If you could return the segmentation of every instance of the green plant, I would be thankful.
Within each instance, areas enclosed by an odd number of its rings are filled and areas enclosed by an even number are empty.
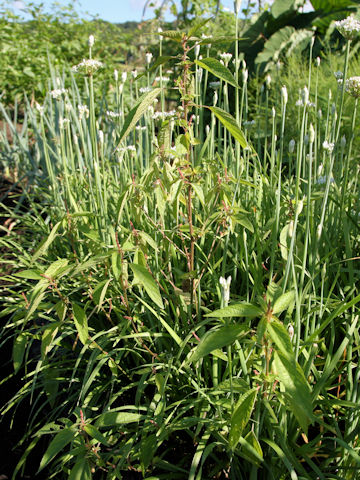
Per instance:
[[[5,414],[29,397],[33,406],[22,460],[14,471],[15,478],[40,437],[51,437],[39,468],[56,478],[115,479],[134,471],[146,478],[211,478],[225,476],[235,479],[316,478],[352,478],[358,467],[358,318],[360,297],[357,286],[356,254],[359,244],[357,191],[359,171],[351,144],[337,141],[349,119],[344,115],[342,93],[321,118],[314,120],[310,103],[318,101],[318,78],[309,64],[308,86],[303,87],[295,145],[289,151],[285,143],[287,126],[294,121],[290,104],[295,102],[277,77],[252,99],[248,97],[246,66],[235,61],[235,75],[215,58],[200,58],[200,53],[211,40],[199,37],[201,24],[186,31],[163,31],[160,36],[174,40],[182,50],[176,58],[149,59],[141,79],[126,78],[116,92],[105,92],[102,103],[94,99],[98,71],[74,78],[74,72],[68,72],[70,87],[53,82],[60,95],[47,94],[44,105],[28,106],[26,128],[18,133],[4,106],[2,112],[15,136],[13,145],[2,135],[3,149],[10,157],[17,148],[19,175],[27,178],[28,211],[8,213],[16,225],[0,241],[12,256],[7,262],[16,270],[5,277],[11,284],[4,313],[10,315],[2,339],[13,342],[14,371],[22,372],[24,384],[2,409]],[[154,112],[162,89],[149,87],[157,71],[169,62],[174,72],[178,104],[174,110]],[[212,104],[203,106],[208,71],[218,78]],[[231,89],[238,89],[241,83],[236,119],[229,113]],[[137,82],[147,82],[140,98]],[[14,232],[21,227],[21,242]],[[123,100],[128,88],[128,105]],[[355,129],[355,113],[350,130]]]

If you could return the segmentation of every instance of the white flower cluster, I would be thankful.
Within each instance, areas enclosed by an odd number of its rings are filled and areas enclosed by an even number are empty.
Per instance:
[[[62,95],[66,93],[68,91],[64,88],[57,88],[59,89],[55,89],[51,91],[50,90],[50,95],[51,95],[53,99],[59,99]]]
[[[60,118],[59,121],[59,128],[62,129],[66,128],[66,125],[70,123],[70,120],[66,118]]]
[[[334,149],[335,145],[335,143],[329,142],[326,140],[325,140],[322,145],[323,149],[330,153],[332,153]]]
[[[136,153],[136,147],[133,145],[129,145],[125,147],[119,147],[115,150],[119,153],[123,153],[127,151]]]
[[[357,20],[352,16],[348,16],[348,17],[340,21],[335,21],[335,26],[344,38],[348,40],[352,40],[357,36],[360,31],[360,22]]]
[[[83,59],[79,64],[72,67],[72,70],[75,72],[83,73],[90,76],[99,69],[103,67],[103,63],[97,60],[93,59]]]
[[[122,115],[121,112],[119,113],[111,111],[106,111],[106,116],[110,118],[117,118],[121,116]]]
[[[209,83],[210,88],[214,89],[215,90],[219,88],[221,84],[221,82],[219,81],[213,81]]]
[[[80,121],[85,115],[87,119],[89,116],[89,110],[87,106],[88,105],[83,105],[79,104],[78,107],[79,117]]]
[[[355,98],[359,98],[360,96],[360,76],[355,76],[357,77],[352,77],[346,80],[345,83],[345,91]]]
[[[167,118],[172,117],[176,115],[176,111],[174,110],[172,110],[168,112],[163,112],[157,111],[152,115],[152,119],[154,120],[158,120],[159,119],[163,120]]]
[[[39,115],[43,115],[44,111],[44,106],[43,106],[36,102],[35,106],[37,111],[41,114]]]
[[[224,53],[220,53],[220,55],[219,55],[221,59],[222,59],[226,66],[227,66],[232,58],[232,54],[230,53],[222,52]]]
[[[170,78],[165,76],[159,77],[161,76],[157,76],[155,79],[156,82],[158,82],[162,81],[164,83],[168,83],[170,80]]]
[[[139,90],[140,93],[142,94],[150,92],[153,89],[150,87],[141,87]]]

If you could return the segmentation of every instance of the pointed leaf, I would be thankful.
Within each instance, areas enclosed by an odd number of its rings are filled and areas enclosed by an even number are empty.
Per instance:
[[[40,272],[38,272],[34,270],[24,270],[14,274],[15,277],[20,278],[36,280],[40,280],[42,278]]]
[[[99,442],[107,446],[109,446],[109,442],[108,441],[99,431],[96,427],[90,424],[86,424],[85,426],[84,424],[84,429],[88,435],[95,439]]]
[[[243,325],[227,325],[214,330],[207,332],[204,337],[196,348],[189,361],[191,362],[195,362],[215,350],[220,349],[235,342],[238,338],[245,334],[248,330],[248,327]]]
[[[274,316],[279,314],[285,310],[294,302],[295,298],[295,291],[289,291],[280,296],[275,302],[273,308],[273,312]]]
[[[236,82],[230,70],[218,60],[213,58],[204,58],[200,60],[195,60],[195,63],[200,67],[208,71],[220,79],[227,83],[228,83],[236,88],[239,88],[239,86]]]
[[[141,414],[137,413],[121,411],[109,411],[111,412],[106,412],[101,415],[96,422],[96,427],[105,427],[125,424],[139,422],[143,417]]]
[[[91,480],[92,478],[90,467],[88,462],[85,456],[81,456],[77,461],[72,469],[70,473],[69,480]]]
[[[22,331],[17,337],[14,342],[12,355],[15,374],[18,372],[22,364],[26,346],[27,338],[26,334]]]
[[[159,94],[161,90],[160,88],[156,88],[151,91],[146,93],[140,98],[138,103],[128,114],[125,120],[123,128],[120,134],[119,146],[127,135],[134,129],[136,124],[142,116],[147,110],[149,106],[153,103],[155,99]]]
[[[229,435],[229,445],[233,450],[236,447],[244,430],[250,419],[251,415],[255,402],[257,394],[257,389],[255,388],[250,390],[241,396],[237,404],[231,419],[231,423]]]
[[[274,356],[274,365],[277,376],[279,379],[285,390],[285,397],[289,406],[304,432],[307,433],[308,425],[313,420],[312,403],[310,388],[303,371],[297,362],[291,361],[279,351],[275,351]]]
[[[55,238],[57,234],[57,232],[62,222],[60,220],[53,228],[50,233],[49,235],[32,257],[31,261],[34,262],[41,256],[45,253]]]
[[[130,266],[134,274],[136,280],[142,285],[149,296],[160,308],[164,308],[163,302],[160,293],[159,288],[154,279],[147,270],[146,268],[140,265],[134,263],[130,265]]]
[[[267,324],[267,331],[269,334],[272,341],[280,352],[291,361],[295,362],[295,358],[292,345],[289,334],[285,326],[278,321],[273,319],[274,320]]]
[[[48,465],[57,454],[64,449],[66,445],[70,443],[75,437],[77,433],[74,428],[66,428],[57,433],[51,442],[42,459],[40,464],[39,471],[40,471],[47,465]]]
[[[264,312],[258,307],[249,303],[243,302],[226,307],[207,314],[204,316],[209,317],[227,318],[231,317],[253,317],[262,316]]]
[[[80,341],[85,345],[88,339],[88,325],[87,318],[85,312],[80,306],[75,303],[72,304],[73,310],[73,312],[74,322],[79,335]]]
[[[245,137],[235,119],[231,114],[217,107],[213,106],[212,107],[208,107],[214,114],[224,126],[231,134],[240,144],[244,148],[249,147]]]

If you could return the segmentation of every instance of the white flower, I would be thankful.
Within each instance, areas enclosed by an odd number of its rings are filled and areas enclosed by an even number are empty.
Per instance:
[[[170,79],[169,77],[161,76],[163,77],[157,76],[155,79],[156,82],[158,82],[162,81],[163,83],[167,83],[171,80]]]
[[[93,59],[83,59],[79,64],[72,67],[72,71],[83,73],[90,76],[100,68],[103,67],[103,63],[97,60]]]
[[[94,44],[95,40],[94,35],[90,35],[88,39],[88,44],[90,48],[92,48]]]
[[[345,81],[345,91],[355,98],[359,98],[360,96],[360,76],[356,76],[350,78]]]
[[[295,140],[293,139],[292,138],[289,142],[289,148],[288,146],[289,153],[293,153],[295,148]]]
[[[161,119],[164,120],[167,118],[172,117],[177,114],[176,113],[175,110],[171,110],[173,111],[166,112],[162,112],[158,111],[153,114],[152,117],[155,120]]]
[[[118,80],[118,71],[116,68],[114,71],[114,78],[117,83]]]
[[[66,118],[60,118],[59,121],[59,128],[61,129],[66,128],[66,125],[70,123],[70,120]]]
[[[43,106],[36,102],[35,106],[37,111],[41,114],[39,115],[43,115],[44,111],[44,106]]]
[[[270,74],[267,74],[265,78],[266,87],[269,89],[270,89],[271,85],[272,78],[271,78]]]
[[[294,335],[294,328],[292,324],[289,324],[288,327],[288,331],[291,341]]]
[[[131,74],[134,79],[137,77],[137,70],[136,69],[132,71],[131,70]]]
[[[249,70],[245,69],[242,72],[242,78],[244,85],[247,81],[248,79],[248,71]]]
[[[321,60],[319,56],[317,58],[316,56],[316,61],[315,62],[317,67],[319,67],[321,63]]]
[[[211,81],[213,82],[209,82],[210,89],[211,88],[215,90],[219,88],[221,84],[221,82],[219,81]]]
[[[153,55],[151,52],[147,52],[145,55],[147,64],[149,65],[151,62]]]
[[[153,89],[150,87],[141,87],[139,90],[140,93],[142,94],[150,92]]]
[[[140,131],[144,131],[148,128],[145,126],[138,125],[134,128],[137,130]]]
[[[314,143],[315,139],[315,131],[312,123],[311,122],[309,129],[309,140],[310,144]]]
[[[51,95],[53,99],[58,99],[64,94],[68,91],[67,90],[63,88],[60,88],[50,91],[50,95]]]
[[[200,53],[200,45],[198,44],[196,44],[194,50],[195,56],[197,59]]]
[[[295,105],[298,107],[304,106],[303,105],[303,101],[300,99],[297,100]]]
[[[100,144],[104,144],[104,133],[101,129],[100,131],[99,129],[98,134]]]
[[[118,113],[111,111],[107,110],[109,111],[106,111],[106,116],[110,118],[117,118],[121,116],[122,114],[120,113],[122,112]]]
[[[281,89],[281,95],[285,106],[287,104],[288,100],[288,94],[286,86],[282,86]]]
[[[309,101],[309,91],[307,87],[305,86],[302,91],[301,94],[302,92],[302,97],[303,105],[307,105]]]
[[[325,140],[322,145],[323,149],[330,153],[332,153],[334,149],[335,145],[334,143],[331,143],[326,140]]]
[[[121,75],[121,79],[122,83],[125,83],[127,78],[127,72],[125,71],[123,71]]]
[[[354,39],[358,34],[360,30],[360,22],[357,20],[352,16],[348,16],[348,17],[340,21],[336,21],[335,26],[341,34],[345,39],[350,40]]]
[[[229,302],[230,298],[230,285],[232,279],[230,275],[226,280],[224,277],[220,277],[219,282],[221,287],[222,293],[222,297],[224,305],[227,306]]]
[[[216,106],[218,101],[218,95],[217,91],[214,91],[213,100],[213,105]]]
[[[232,57],[232,55],[233,54],[224,52],[220,54],[220,58],[224,61],[226,67],[228,65]]]
[[[235,0],[234,3],[234,10],[237,15],[239,13],[242,1],[243,0]]]

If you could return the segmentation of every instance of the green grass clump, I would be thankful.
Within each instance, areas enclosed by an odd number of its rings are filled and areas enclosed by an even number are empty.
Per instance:
[[[358,269],[359,233],[358,172],[354,139],[357,99],[351,98],[352,120],[343,116],[345,89],[334,88],[334,106],[329,102],[321,117],[317,116],[319,80],[314,70],[301,88],[301,103],[292,114],[296,100],[283,86],[281,77],[266,82],[254,100],[249,98],[246,66],[235,59],[236,68],[205,57],[208,47],[192,50],[200,39],[198,30],[190,33],[162,32],[182,45],[179,57],[157,67],[149,56],[144,77],[114,78],[112,91],[104,89],[103,98],[95,98],[98,71],[87,75],[68,71],[66,80],[53,72],[51,89],[42,105],[27,106],[23,130],[18,133],[5,108],[1,110],[13,134],[12,143],[2,134],[3,164],[17,155],[13,165],[24,189],[27,209],[8,213],[14,224],[5,228],[1,242],[7,249],[7,263],[14,269],[6,277],[4,342],[12,342],[14,369],[24,378],[20,390],[2,407],[5,414],[30,399],[32,407],[24,449],[24,461],[41,437],[50,437],[39,468],[55,478],[118,479],[130,471],[146,478],[316,479],[354,478],[360,462],[358,451],[358,375],[359,312]],[[201,105],[209,87],[215,88],[212,105]],[[240,83],[233,117],[229,94]],[[168,90],[178,102],[174,109],[167,108]],[[208,86],[208,72],[219,78],[219,84]],[[169,67],[174,72],[175,84],[164,78]],[[295,142],[288,146],[288,128]]]

